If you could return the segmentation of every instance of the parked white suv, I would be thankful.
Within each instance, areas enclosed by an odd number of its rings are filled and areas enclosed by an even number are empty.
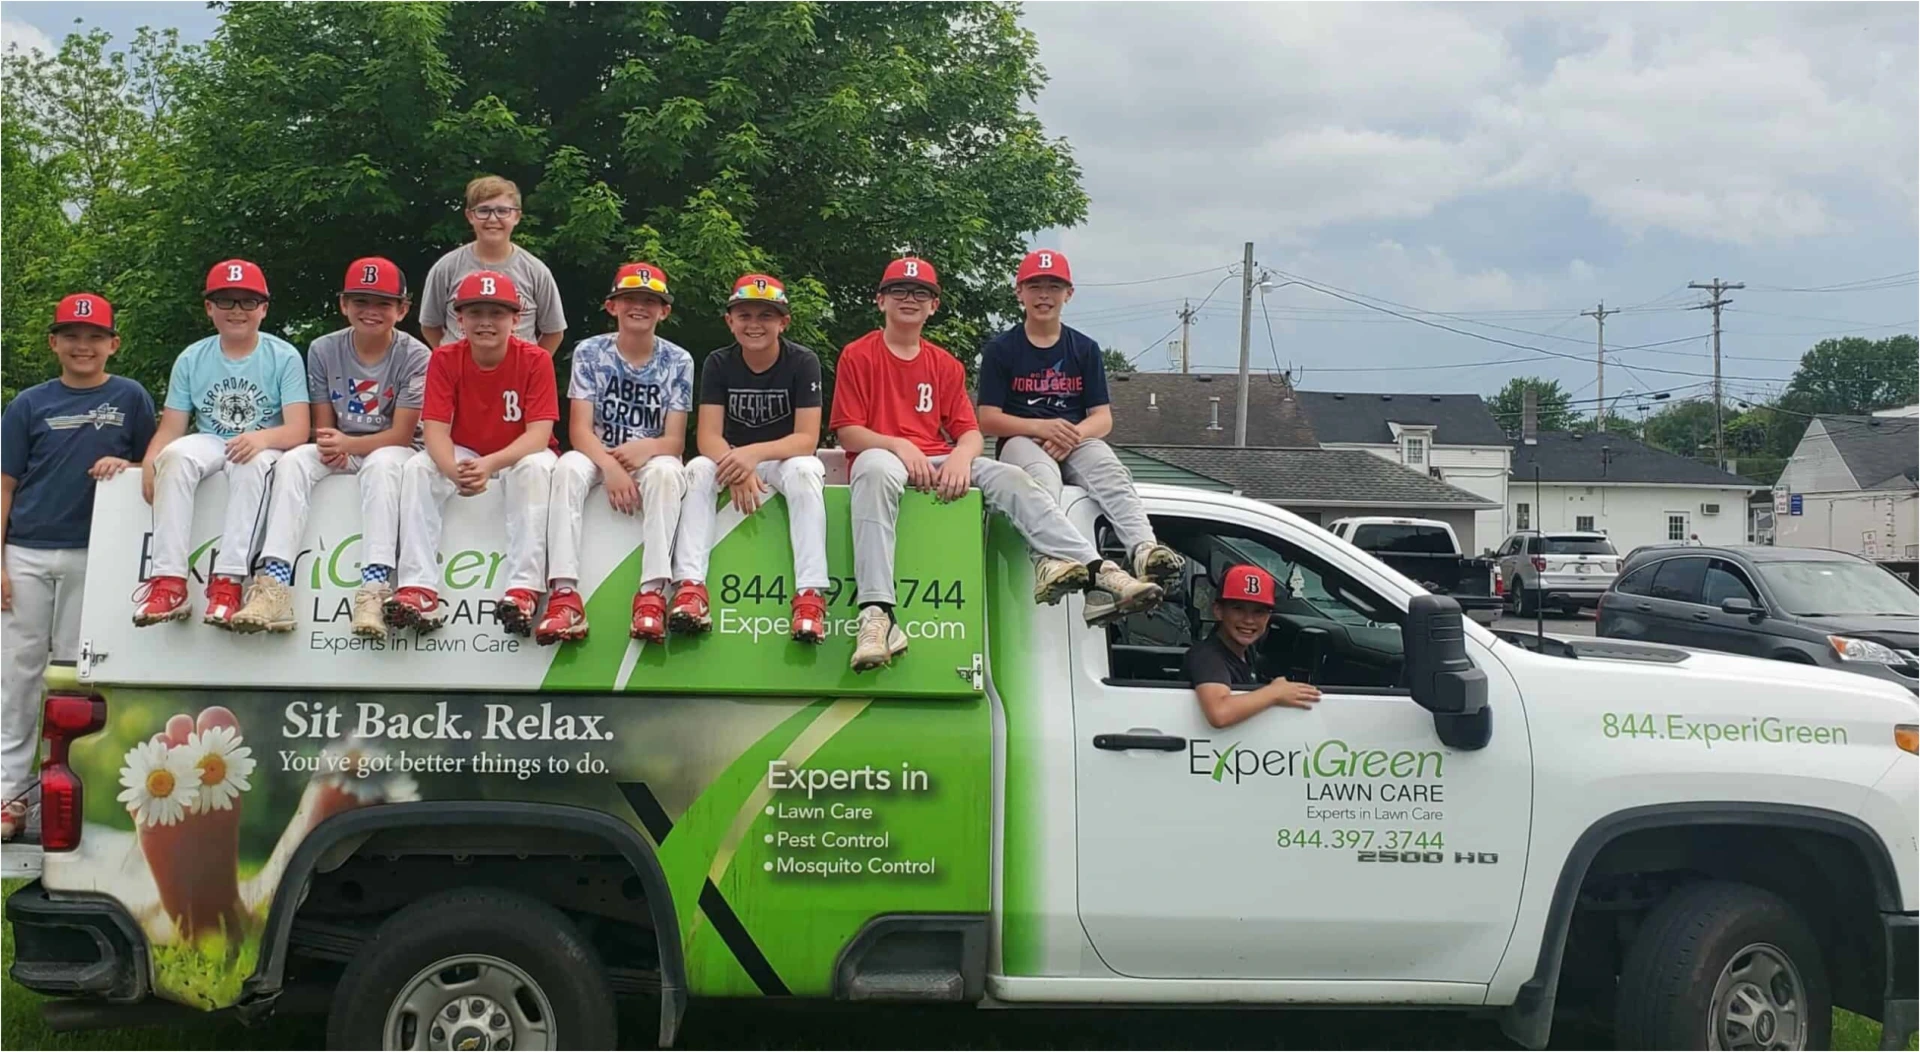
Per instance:
[[[1510,603],[1521,616],[1533,615],[1538,607],[1557,608],[1567,613],[1597,606],[1601,595],[1609,588],[1620,567],[1620,556],[1607,535],[1590,531],[1541,532],[1528,530],[1511,534],[1496,552],[1500,580]]]

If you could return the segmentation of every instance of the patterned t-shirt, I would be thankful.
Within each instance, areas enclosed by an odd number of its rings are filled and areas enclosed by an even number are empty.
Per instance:
[[[395,409],[419,409],[424,405],[425,377],[431,353],[423,343],[398,329],[394,332],[385,358],[371,367],[362,362],[354,351],[352,328],[347,328],[319,337],[310,345],[307,358],[309,402],[331,404],[338,429],[350,435],[378,434],[391,428]]]
[[[300,356],[293,346],[277,336],[259,332],[255,348],[246,357],[231,358],[222,353],[219,335],[206,337],[183,350],[174,363],[163,407],[192,414],[197,430],[226,438],[253,431],[277,427],[284,423],[284,405],[308,401],[308,391]]]
[[[635,367],[620,354],[614,334],[600,334],[580,342],[573,351],[568,397],[592,402],[594,432],[609,449],[632,440],[658,438],[664,434],[668,412],[691,412],[693,364],[690,354],[679,345],[656,336],[654,353],[643,366]]]

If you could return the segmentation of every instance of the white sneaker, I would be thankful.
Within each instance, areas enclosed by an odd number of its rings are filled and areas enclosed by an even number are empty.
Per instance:
[[[1152,609],[1159,604],[1163,596],[1163,590],[1159,585],[1137,579],[1112,561],[1103,562],[1091,588],[1110,594],[1113,598],[1115,615],[1120,616]]]
[[[1119,619],[1125,615],[1119,610],[1117,601],[1111,593],[1096,589],[1090,589],[1085,594],[1085,603],[1083,613],[1084,623],[1089,627],[1098,627]]]
[[[889,665],[894,657],[908,650],[908,640],[904,632],[882,608],[868,607],[862,610],[859,618],[856,648],[852,657],[851,666],[854,671],[861,672]]]
[[[1071,560],[1047,557],[1039,559],[1035,568],[1034,602],[1043,605],[1053,605],[1072,592],[1085,590],[1089,585],[1090,581],[1086,566]]]
[[[1183,556],[1168,546],[1152,542],[1146,542],[1136,546],[1131,555],[1133,575],[1138,578],[1149,581],[1166,589],[1178,583],[1184,564]]]

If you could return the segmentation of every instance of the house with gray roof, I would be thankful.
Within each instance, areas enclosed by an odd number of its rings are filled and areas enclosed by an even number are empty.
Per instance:
[[[1920,518],[1916,479],[1920,477],[1920,417],[1876,414],[1872,416],[1821,415],[1813,418],[1774,488],[1775,545],[1832,548],[1884,562],[1909,562],[1920,556],[1915,519]]]
[[[1716,469],[1713,465],[1652,447],[1620,433],[1546,432],[1512,445],[1513,468],[1508,490],[1509,516],[1513,530],[1605,532],[1622,554],[1642,544],[1684,542],[1697,538],[1703,544],[1743,544],[1748,542],[1748,496],[1763,487],[1756,481]]]

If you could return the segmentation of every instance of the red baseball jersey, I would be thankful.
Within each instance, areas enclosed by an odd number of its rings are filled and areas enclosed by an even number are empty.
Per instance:
[[[540,345],[513,337],[503,362],[492,369],[481,369],[472,359],[470,342],[464,339],[435,349],[429,361],[422,419],[450,424],[453,443],[485,456],[507,447],[524,434],[527,423],[559,420],[557,391],[552,358]],[[550,448],[558,450],[557,440],[550,439]]]
[[[918,357],[904,362],[886,348],[882,331],[876,330],[844,347],[837,362],[831,427],[864,426],[886,436],[908,438],[928,457],[951,453],[953,441],[979,428],[967,393],[964,366],[946,350],[923,339]]]

